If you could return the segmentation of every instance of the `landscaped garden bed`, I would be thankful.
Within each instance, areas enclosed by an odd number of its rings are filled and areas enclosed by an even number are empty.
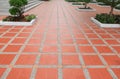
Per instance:
[[[89,3],[92,4],[97,4],[97,1],[93,1],[93,0]]]
[[[18,26],[28,26],[32,25],[35,21],[36,20],[36,16],[32,14],[30,15],[26,15],[21,17],[23,18],[18,18],[20,19],[13,17],[9,16],[5,18],[1,21],[0,20],[0,25],[5,25]]]
[[[83,5],[83,3],[79,2],[73,2],[72,5]]]
[[[116,6],[114,10],[116,11],[120,11],[120,4]]]
[[[120,15],[113,14],[113,11],[115,7],[119,4],[120,4],[120,1],[103,1],[104,3],[109,5],[111,8],[109,14],[107,13],[95,14],[97,15],[93,18],[92,16],[91,20],[99,26],[102,27],[109,27],[113,28],[120,27]]]
[[[66,0],[64,1],[71,2],[77,2],[77,0]]]
[[[81,7],[77,8],[78,11],[96,11],[96,10],[90,7],[85,8]]]
[[[81,6],[76,9],[79,11],[94,11],[96,10],[92,8],[87,5],[92,1],[90,0],[82,0],[84,6],[82,8]]]
[[[91,20],[99,26],[102,27],[109,27],[113,28],[120,27],[120,15],[116,15],[102,14],[97,14],[95,18],[92,17]]]
[[[109,5],[101,2],[98,2],[98,6],[103,7],[111,7]]]
[[[26,6],[28,2],[27,0],[10,0],[9,3],[11,7],[10,7],[9,11],[11,15],[6,17],[1,21],[0,20],[0,25],[6,25],[17,26],[21,26],[19,25],[24,26],[29,26],[33,24],[36,18],[37,17],[33,14],[28,15],[24,15],[25,4]]]
[[[79,2],[72,2],[72,6],[84,7],[82,6],[84,6],[83,3]]]

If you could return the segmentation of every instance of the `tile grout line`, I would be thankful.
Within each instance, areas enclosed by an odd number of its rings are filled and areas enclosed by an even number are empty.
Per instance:
[[[104,64],[107,65],[107,64],[100,54],[99,54],[97,50],[94,46],[95,45],[92,45],[98,54],[98,55]],[[118,79],[117,76],[113,73],[115,72],[111,72],[113,71],[109,68],[108,71],[111,71],[110,73],[113,78],[114,79]],[[82,31],[82,30],[81,29],[81,31]]]
[[[13,66],[16,62],[24,48],[27,43],[32,36],[32,35],[37,28],[35,28],[29,36],[27,40],[26,39],[25,43],[20,49],[19,53],[18,53],[16,57],[15,55],[15,57],[11,63],[10,67],[11,66]],[[11,71],[12,67],[8,68],[6,69],[8,70],[6,70],[1,78],[3,79],[7,79],[6,78],[10,71]],[[15,35],[13,39],[14,39],[19,33]],[[22,27],[21,33],[23,31],[25,27],[23,29]],[[11,41],[7,44],[11,43],[12,39]]]
[[[76,46],[77,50],[78,54],[79,53],[79,60],[80,60],[83,66],[85,66],[85,64],[82,56],[79,52],[80,52],[77,44],[76,43],[77,48]],[[85,79],[91,79],[91,77],[90,76],[87,68],[83,68],[85,77],[87,78]],[[67,11],[71,14],[70,15],[72,18],[75,24],[77,25],[75,20],[72,15],[70,11]],[[73,40],[76,42],[76,39]],[[81,28],[80,30],[82,31]],[[69,24],[69,26],[70,26],[70,25]]]
[[[102,39],[102,37],[98,34],[97,33],[97,32],[92,29],[89,24],[86,23],[87,26],[93,31],[94,31],[95,34],[106,44],[105,47],[107,45],[114,53],[115,54],[118,56],[118,54],[116,50],[115,51],[113,47],[112,49],[112,46],[108,44],[105,40],[106,39]],[[108,32],[103,29],[103,30],[109,34]],[[112,35],[109,36],[111,36],[115,39]],[[115,44],[115,46],[116,46],[116,45]]]
[[[35,65],[34,66],[32,70],[32,72],[30,78],[31,79],[35,79],[36,74],[39,67],[37,66],[39,66],[39,62],[41,57],[41,54],[39,54],[36,59]],[[44,44],[46,37],[46,35],[48,30],[47,25],[49,24],[49,20],[48,19],[48,24],[44,25],[46,26],[46,28],[44,32],[42,41],[40,45],[42,47],[39,49],[40,51],[41,53],[43,48],[41,48],[45,45]],[[51,14],[48,16],[51,17],[50,15],[52,14],[52,8],[51,10]]]
[[[58,35],[57,33],[58,37],[58,47],[59,51],[57,52],[59,52],[58,57],[58,64],[60,67],[58,67],[58,79],[63,79],[63,71],[62,73],[63,68],[62,67],[63,67],[62,62],[62,53],[60,39],[60,19],[59,21],[60,16],[59,13],[60,15],[59,10],[61,6],[58,6],[59,3],[57,3],[57,24],[58,30],[57,28]]]
[[[109,66],[108,65],[104,58],[102,58],[104,57],[100,55],[98,51],[93,44],[92,45],[97,53],[98,53],[99,58],[100,58],[105,66]],[[114,79],[119,79],[117,77],[110,67],[108,68],[107,69],[109,73],[110,73],[113,78]],[[100,36],[93,30],[99,38],[101,38],[101,40],[103,40],[105,44],[106,43],[108,45],[105,41],[106,40],[104,40],[100,37],[102,36]],[[90,27],[87,23],[86,24]]]
[[[17,35],[21,32],[23,32],[21,31],[25,28],[21,28],[23,29],[11,39],[10,40],[6,45],[5,43],[5,46],[1,49],[0,50],[0,54],[4,52],[1,52],[13,41],[16,36],[17,38]],[[14,28],[14,26],[10,26],[13,28],[10,28],[7,32],[6,31],[3,35],[10,31],[10,30]],[[1,36],[0,35],[0,37],[1,37]]]
[[[11,67],[8,66],[7,70],[5,71],[1,78],[3,79],[7,79],[6,78],[11,70],[13,65],[14,65],[17,58],[18,58],[19,54],[16,54],[15,58],[13,59],[10,65]],[[15,35],[12,39],[12,41],[11,39],[7,45],[6,43],[6,46],[4,47],[6,47],[13,41],[16,36],[17,38],[17,36],[19,33]],[[22,28],[21,32],[25,29],[23,28]],[[19,52],[20,54],[20,51]]]

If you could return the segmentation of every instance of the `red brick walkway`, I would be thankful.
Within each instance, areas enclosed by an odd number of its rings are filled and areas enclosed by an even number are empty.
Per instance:
[[[65,2],[62,0],[51,0],[53,1],[45,2],[27,13],[33,13],[37,15],[38,17],[37,21],[34,25],[29,27],[25,27],[19,26],[20,27],[10,26],[0,26],[0,75],[1,79],[120,79],[120,29],[100,28],[90,21],[90,17],[96,15],[94,14],[102,12],[106,12],[109,10],[106,8],[100,8],[100,7],[93,4],[90,5],[98,10],[96,11],[98,12],[80,12],[75,9],[76,7],[71,6],[69,3]]]

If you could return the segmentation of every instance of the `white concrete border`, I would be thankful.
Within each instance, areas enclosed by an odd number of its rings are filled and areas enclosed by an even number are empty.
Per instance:
[[[87,11],[92,12],[90,11],[95,11],[97,10],[92,8],[90,9],[81,9],[77,8],[78,11]]]
[[[81,3],[83,2],[77,2],[76,3],[80,3],[82,5],[75,4],[77,5],[74,4],[72,4],[76,2],[74,2],[72,3],[70,4],[73,6],[85,6]]]
[[[91,4],[99,4],[97,2],[95,3],[88,3]]]
[[[93,17],[91,17],[91,20],[96,24],[101,27],[108,28],[120,28],[120,24],[110,24],[102,23],[97,20]]]
[[[111,7],[108,5],[101,5],[97,4],[97,6],[102,7]]]
[[[72,6],[83,7],[85,5],[75,5],[71,4]]]
[[[120,11],[119,9],[116,9],[114,8],[115,11]]]
[[[2,25],[7,26],[5,25],[14,26],[30,26],[34,24],[32,23],[34,23],[36,19],[34,19],[29,22],[10,22],[4,21],[0,21],[0,25]]]

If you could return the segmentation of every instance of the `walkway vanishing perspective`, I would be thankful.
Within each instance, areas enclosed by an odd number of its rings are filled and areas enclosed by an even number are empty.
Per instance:
[[[101,28],[97,26],[92,22],[90,21],[90,17],[95,15],[97,13],[104,12],[108,12],[108,9],[101,7],[95,5],[97,4],[91,4],[89,5],[97,9],[97,12],[80,12],[75,9],[76,7],[73,6],[69,3],[62,0],[51,0],[40,5],[26,13],[26,14],[30,14],[32,13],[37,15],[37,22],[32,26],[25,27],[21,26],[17,27],[18,26],[0,26],[0,79],[120,79],[120,29],[118,28],[115,29],[111,28]]]

